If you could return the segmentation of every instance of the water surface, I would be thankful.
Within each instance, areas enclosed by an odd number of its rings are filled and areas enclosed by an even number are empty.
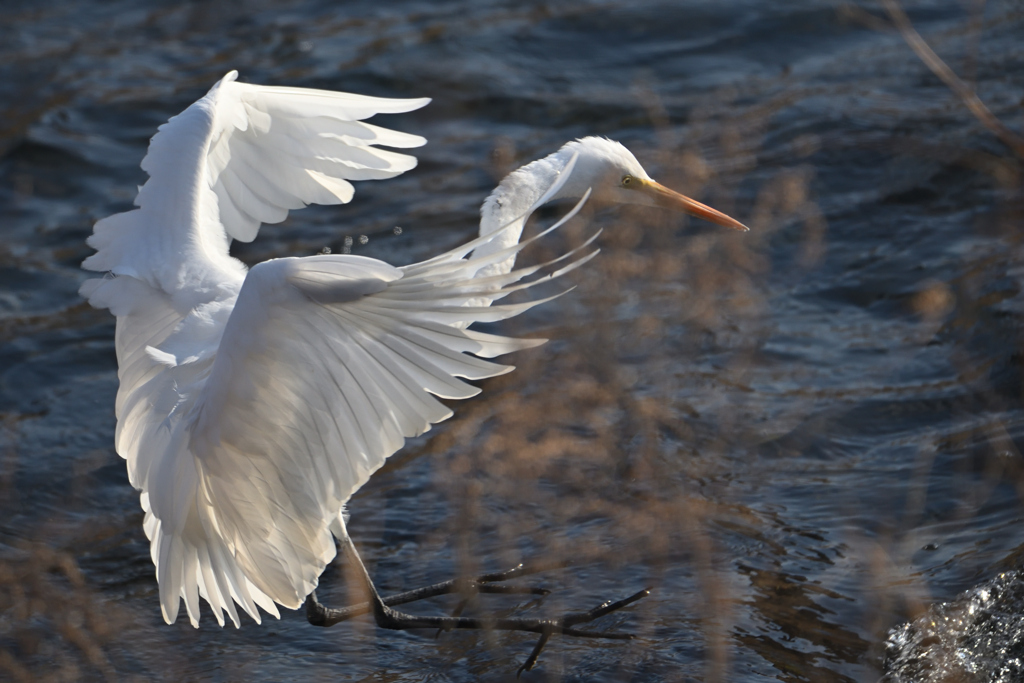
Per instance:
[[[753,228],[743,236],[646,209],[587,212],[554,244],[526,256],[535,260],[604,227],[599,258],[574,275],[576,291],[496,329],[553,340],[514,359],[516,373],[484,382],[481,396],[456,406],[456,417],[408,445],[351,500],[351,531],[382,591],[398,590],[531,559],[572,558],[572,567],[536,578],[555,592],[540,604],[488,596],[477,609],[553,615],[654,586],[652,597],[599,623],[640,635],[632,644],[554,640],[529,680],[874,681],[882,675],[889,630],[1020,564],[1024,419],[1021,385],[1021,167],[914,57],[897,34],[873,26],[881,16],[825,0],[667,3],[355,2],[146,3],[11,2],[0,11],[0,627],[0,677],[30,680],[506,680],[532,647],[525,635],[386,633],[361,620],[322,631],[297,613],[221,631],[207,612],[201,629],[163,624],[137,497],[112,446],[116,376],[112,318],[77,298],[93,221],[131,206],[149,136],[232,68],[250,82],[348,90],[371,95],[435,98],[429,108],[377,122],[428,137],[417,169],[391,181],[360,184],[350,206],[301,210],[234,252],[248,263],[332,247],[404,264],[436,253],[473,235],[480,201],[504,173],[581,135],[601,134],[626,142],[654,177],[736,216]],[[915,24],[1009,126],[1022,126],[1024,7],[1010,0],[974,4],[936,0],[907,4]],[[322,599],[346,602],[344,571],[330,567],[322,579]],[[451,605],[440,601],[417,609],[440,614]]]

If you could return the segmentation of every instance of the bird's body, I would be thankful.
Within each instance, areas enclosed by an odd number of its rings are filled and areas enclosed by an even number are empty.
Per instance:
[[[277,604],[297,609],[336,553],[335,538],[345,538],[343,504],[408,439],[452,414],[436,397],[464,400],[480,391],[459,379],[482,379],[512,370],[484,359],[541,344],[467,330],[473,322],[505,319],[536,304],[490,305],[512,291],[537,283],[515,284],[539,268],[512,270],[523,224],[535,207],[555,197],[581,197],[611,174],[627,194],[629,180],[658,187],[622,145],[593,137],[578,141],[510,176],[488,199],[482,210],[481,238],[427,261],[400,268],[353,254],[274,259],[248,269],[228,253],[231,240],[252,241],[262,223],[280,223],[290,211],[310,203],[339,204],[352,199],[351,181],[389,178],[415,167],[415,158],[375,147],[416,147],[423,138],[360,123],[370,115],[415,110],[429,100],[394,100],[292,88],[274,88],[237,83],[234,71],[155,135],[142,166],[151,176],[136,198],[137,209],[98,221],[89,243],[98,251],[83,266],[109,275],[85,282],[81,291],[94,306],[109,308],[117,318],[116,343],[120,384],[116,404],[118,453],[127,460],[131,483],[139,490],[166,622],[174,622],[182,598],[193,625],[198,625],[200,597],[208,601],[222,626],[225,612],[237,626],[236,603],[259,622],[258,606],[277,617]]]

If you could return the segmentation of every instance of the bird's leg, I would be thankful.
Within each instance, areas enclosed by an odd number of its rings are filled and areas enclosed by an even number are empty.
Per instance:
[[[350,561],[365,583],[371,602],[340,610],[329,610],[316,600],[315,594],[311,594],[306,601],[307,618],[313,625],[328,626],[356,615],[372,612],[378,626],[393,630],[402,630],[426,628],[443,630],[464,629],[523,631],[540,634],[540,638],[519,673],[532,668],[551,635],[562,634],[567,636],[627,640],[635,638],[632,634],[580,630],[575,627],[627,606],[648,595],[651,589],[644,589],[622,600],[606,602],[585,613],[568,613],[559,618],[551,619],[509,618],[468,618],[460,616],[415,616],[393,609],[389,604],[399,604],[432,596],[455,592],[453,586],[459,585],[457,580],[393,596],[386,600],[381,598],[351,540],[346,537],[341,541]],[[486,575],[511,577],[522,573],[521,566],[498,575]],[[526,591],[504,590],[509,587],[489,586],[502,589],[497,591],[486,589],[479,592],[532,592],[533,588]],[[477,582],[479,587],[488,586],[486,582]]]

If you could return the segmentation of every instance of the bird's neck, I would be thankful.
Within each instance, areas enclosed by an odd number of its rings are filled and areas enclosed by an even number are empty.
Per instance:
[[[558,179],[558,175],[566,165],[572,153],[563,148],[554,153],[520,168],[507,176],[491,193],[481,207],[480,236],[486,235],[499,230],[503,230],[492,241],[474,250],[474,257],[492,254],[518,243],[525,224],[536,204]],[[510,272],[516,258],[512,256],[500,263],[491,265],[477,272],[478,277]],[[585,190],[576,191],[571,177],[549,201],[562,198],[573,198],[581,196]]]

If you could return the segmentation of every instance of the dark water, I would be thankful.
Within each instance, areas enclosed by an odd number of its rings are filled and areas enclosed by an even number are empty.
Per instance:
[[[555,593],[540,604],[489,597],[478,609],[554,615],[654,585],[653,596],[599,625],[640,635],[632,644],[555,639],[528,680],[874,681],[882,676],[890,630],[1021,564],[1024,419],[1020,351],[1024,324],[1021,167],[914,57],[896,33],[876,30],[879,11],[822,0],[778,2],[338,3],[307,1],[269,3],[7,2],[0,9],[0,535],[0,680],[506,680],[532,646],[526,637],[385,633],[364,620],[320,631],[295,613],[238,630],[163,624],[137,497],[112,446],[116,376],[112,319],[76,297],[93,221],[128,207],[144,176],[138,165],[155,127],[188,105],[231,68],[250,81],[435,99],[427,109],[380,122],[428,137],[418,169],[392,181],[362,184],[349,207],[300,211],[236,253],[247,262],[333,247],[403,263],[431,255],[473,234],[478,204],[503,173],[582,134],[605,134],[629,145],[654,177],[733,214],[754,229],[740,236],[649,211],[621,209],[587,216],[586,225],[605,227],[601,256],[577,276],[578,290],[500,328],[553,340],[515,359],[517,373],[484,383],[484,394],[456,408],[456,417],[407,447],[352,500],[350,529],[382,590],[396,590],[537,558],[570,557],[573,566],[537,578]],[[1015,0],[908,2],[916,26],[1008,125],[1024,129],[1024,5]],[[342,570],[326,572],[320,597],[336,604],[347,600]],[[890,664],[928,655],[889,653]]]

